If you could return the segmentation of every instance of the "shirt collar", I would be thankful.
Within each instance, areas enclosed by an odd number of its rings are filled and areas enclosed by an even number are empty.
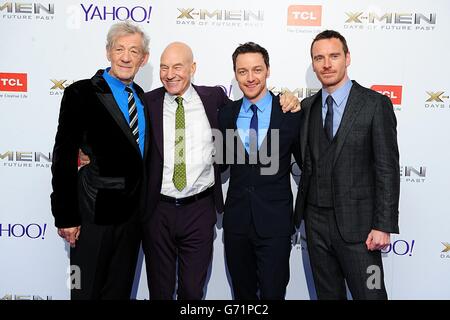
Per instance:
[[[349,78],[341,87],[334,91],[331,95],[335,103],[339,108],[343,102],[348,96],[350,92],[351,88],[353,84],[351,80]],[[323,107],[327,108],[326,107],[326,98],[328,97],[329,93],[325,90],[322,89],[322,97]]]
[[[266,90],[266,94],[260,99],[255,103],[250,102],[246,97],[243,98],[243,102],[242,105],[245,111],[245,112],[249,112],[251,104],[255,104],[260,112],[264,112],[267,106],[271,104],[271,101],[272,97],[269,91],[270,90]]]
[[[191,83],[190,85],[183,95],[181,95],[184,101],[188,103],[192,101],[193,95],[193,91],[194,89]],[[179,96],[168,93],[166,90],[166,94],[170,102],[170,103],[174,103],[175,99]]]
[[[110,85],[111,89],[124,91],[127,86],[133,88],[133,82],[132,82],[128,85],[125,84],[121,81],[113,76],[109,74],[109,72],[111,68],[109,67],[107,68],[106,68],[103,74],[104,79],[106,80],[109,85]]]

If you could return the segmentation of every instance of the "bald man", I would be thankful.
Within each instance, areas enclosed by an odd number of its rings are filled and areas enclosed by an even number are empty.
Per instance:
[[[144,220],[144,231],[143,248],[145,252],[150,299],[169,300],[175,297],[176,280],[178,276],[177,298],[181,300],[202,300],[208,270],[212,256],[216,212],[223,213],[223,200],[219,167],[214,162],[213,130],[218,128],[218,109],[227,104],[229,100],[221,88],[192,85],[191,80],[196,70],[192,50],[185,43],[175,42],[168,45],[163,52],[160,59],[160,80],[164,86],[145,94],[151,137],[149,160],[146,165],[147,179],[147,208]],[[282,105],[289,109],[297,105],[297,99],[292,96],[282,98]]]

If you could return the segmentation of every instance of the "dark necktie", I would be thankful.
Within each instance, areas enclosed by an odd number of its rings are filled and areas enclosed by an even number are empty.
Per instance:
[[[185,118],[183,102],[183,98],[179,96],[175,99],[178,105],[176,110],[175,127],[175,135],[174,158],[174,169],[173,176],[172,180],[177,190],[181,191],[186,187],[187,181],[186,174],[185,151]]]
[[[333,99],[331,95],[327,95],[329,96],[326,98],[327,110],[324,126],[325,133],[329,141],[332,141],[333,137]]]
[[[250,122],[249,143],[249,149],[250,153],[256,153],[258,149],[258,125],[257,106],[253,103],[250,107],[253,112],[253,114]]]
[[[139,136],[138,119],[136,105],[133,92],[130,87],[126,87],[125,89],[128,94],[128,103],[129,121],[129,125],[132,132],[134,138],[138,145],[139,145]]]

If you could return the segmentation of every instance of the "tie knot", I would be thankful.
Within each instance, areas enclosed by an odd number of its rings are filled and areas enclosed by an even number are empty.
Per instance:
[[[332,95],[328,95],[326,99],[327,106],[330,107],[333,105],[333,99]]]
[[[250,107],[253,113],[255,114],[257,111],[257,106],[254,104],[253,103]]]
[[[175,97],[177,98],[175,99],[178,104],[178,105],[182,105],[183,99],[181,96],[177,96],[179,97]]]
[[[125,89],[126,92],[131,93],[132,93],[132,89],[130,87],[126,86]]]

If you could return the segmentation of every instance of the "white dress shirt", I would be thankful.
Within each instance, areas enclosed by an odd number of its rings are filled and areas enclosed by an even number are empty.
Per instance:
[[[211,187],[214,183],[213,155],[214,151],[214,144],[212,138],[212,131],[202,101],[192,85],[182,96],[185,116],[185,146],[186,176],[187,186],[179,192],[175,187],[172,180],[174,168],[175,120],[177,107],[176,96],[165,93],[163,108],[163,124],[164,154],[163,175],[161,193],[164,195],[176,198],[183,198],[197,194]]]

